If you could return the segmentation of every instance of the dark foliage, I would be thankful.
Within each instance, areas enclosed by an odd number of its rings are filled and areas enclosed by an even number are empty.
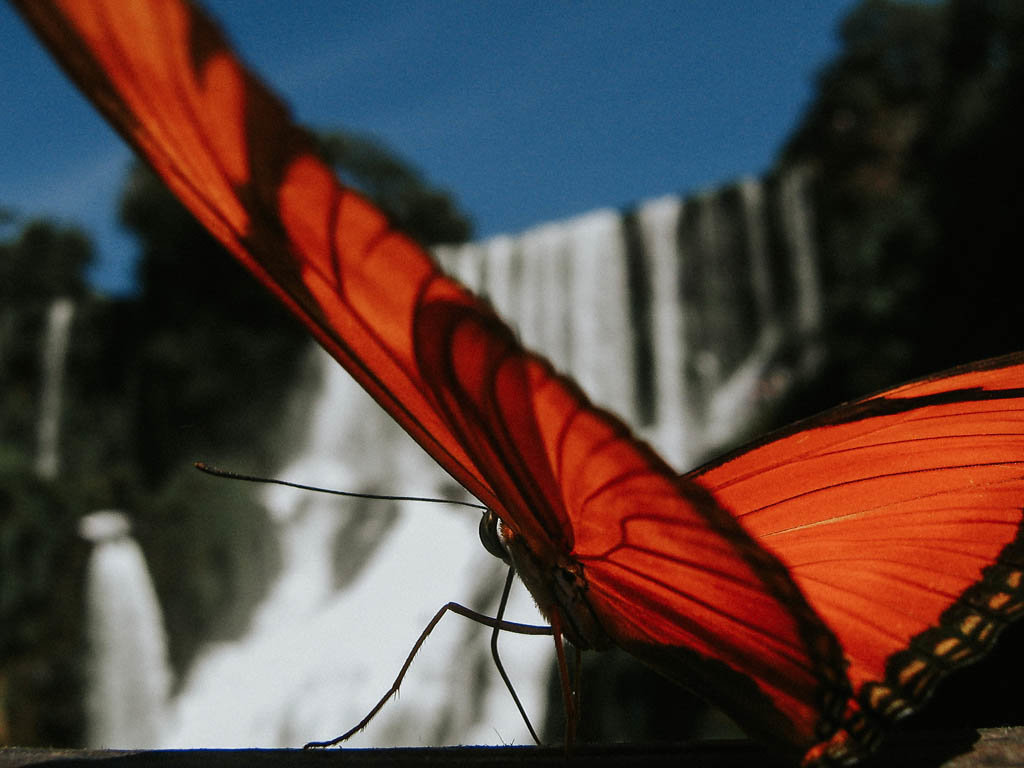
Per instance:
[[[164,611],[173,666],[182,671],[203,641],[244,631],[252,607],[265,591],[278,559],[259,491],[200,475],[190,465],[197,458],[268,474],[289,451],[294,436],[283,431],[288,396],[307,367],[308,334],[182,208],[149,171],[139,166],[130,172],[122,198],[121,221],[140,241],[139,299],[113,301],[88,294],[83,277],[92,249],[83,234],[44,222],[23,223],[6,209],[0,210],[0,407],[0,743],[77,745],[82,739],[83,584],[87,545],[77,537],[78,517],[96,509],[127,510],[146,555]],[[325,141],[325,153],[399,224],[424,243],[467,238],[470,226],[450,200],[372,142],[336,134]],[[47,314],[56,298],[74,299],[70,346],[65,362],[60,472],[53,480],[39,476],[35,466]]]
[[[238,446],[258,446],[265,441],[266,425],[282,402],[306,343],[306,333],[205,231],[146,167],[137,165],[131,172],[122,200],[121,220],[138,237],[143,252],[138,275],[141,291],[138,320],[140,341],[135,370],[139,378],[136,428],[140,467],[145,484],[156,489],[181,467],[195,460],[235,451]],[[267,471],[274,457],[266,452],[252,457],[258,470]],[[239,388],[239,382],[260,383]]]
[[[1016,252],[1024,224],[1024,201],[1018,185],[1024,151],[1021,141],[1022,113],[1018,98],[1024,83],[1024,6],[1011,0],[957,0],[948,4],[866,0],[852,12],[841,28],[843,51],[820,76],[817,98],[782,154],[782,163],[808,163],[820,171],[819,222],[825,246],[824,268],[829,312],[827,343],[832,355],[822,406],[955,364],[1024,347],[1024,306],[1016,296],[1022,264]]]
[[[392,224],[424,245],[465,242],[470,238],[473,229],[467,217],[457,209],[449,193],[430,186],[418,172],[372,138],[346,133],[333,132],[320,135],[321,153],[326,161],[338,168],[343,180],[375,202],[388,216]]]
[[[80,693],[82,646],[81,575],[86,547],[75,535],[80,497],[71,483],[54,482],[40,476],[37,466],[37,417],[42,375],[41,343],[51,302],[60,297],[85,298],[82,271],[90,260],[91,247],[83,233],[42,221],[21,222],[11,214],[4,217],[13,232],[0,243],[0,434],[0,743],[44,735],[71,744],[81,738],[82,714]]]
[[[19,222],[13,213],[0,211],[0,223],[21,224],[20,229],[11,240],[0,242],[0,306],[7,307],[40,304],[61,296],[77,298],[85,294],[84,271],[92,259],[91,243],[82,232],[73,228],[62,228],[50,222],[40,221]]]

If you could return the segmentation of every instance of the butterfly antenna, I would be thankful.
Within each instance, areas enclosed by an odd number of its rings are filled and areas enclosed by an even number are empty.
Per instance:
[[[543,745],[535,730],[500,659],[498,649],[498,638],[500,630],[500,622],[502,622],[515,573],[514,567],[510,565],[495,617],[499,624],[495,624],[492,629],[491,642],[491,652],[494,663],[534,741],[539,746]]]
[[[240,473],[215,467],[199,460],[192,464],[197,469],[209,475],[223,478],[248,482],[277,485],[327,494],[347,497],[379,500],[398,501],[409,501],[458,505],[480,510],[487,510],[487,506],[477,503],[458,500],[427,497],[378,494],[337,490],[297,483],[275,478],[270,478]]]

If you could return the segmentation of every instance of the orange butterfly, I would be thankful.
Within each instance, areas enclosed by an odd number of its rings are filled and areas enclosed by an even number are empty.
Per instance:
[[[208,18],[182,1],[17,0],[17,5],[79,85],[210,231],[307,325],[316,338],[441,465],[497,515],[501,543],[554,629],[583,649],[619,645],[660,671],[718,702],[752,733],[800,751],[806,763],[854,759],[867,753],[890,722],[919,707],[945,672],[985,654],[1004,625],[1024,613],[1024,354],[981,362],[839,407],[680,477],[615,416],[592,405],[578,387],[524,348],[488,305],[445,276],[419,247],[392,228],[370,203],[339,184],[280,102],[240,64]]]

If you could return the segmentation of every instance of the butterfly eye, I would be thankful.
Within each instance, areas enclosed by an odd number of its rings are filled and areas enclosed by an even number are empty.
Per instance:
[[[492,555],[500,559],[507,564],[511,565],[510,557],[498,531],[499,519],[492,510],[485,510],[482,516],[479,527],[479,534],[481,542],[486,550]]]

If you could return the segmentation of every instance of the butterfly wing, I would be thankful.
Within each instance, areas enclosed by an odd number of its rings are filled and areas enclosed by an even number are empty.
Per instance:
[[[756,731],[805,747],[834,728],[848,688],[836,640],[808,606],[780,563],[762,548],[696,484],[680,479],[613,416],[592,406],[576,387],[522,347],[489,307],[443,275],[420,247],[390,228],[381,213],[359,195],[339,185],[280,102],[237,62],[214,25],[189,5],[172,2],[25,2],[16,4],[80,86],[209,230],[301,319],[318,340],[441,465],[499,516],[554,573],[567,561],[583,564],[592,614],[609,638],[730,706]]]
[[[1014,417],[980,409],[1008,397],[1019,361],[964,371],[965,380],[933,379],[833,413],[680,479],[613,416],[593,407],[576,387],[522,347],[489,307],[440,273],[431,259],[359,195],[340,186],[281,104],[235,60],[216,27],[190,6],[172,2],[17,2],[19,6],[76,81],[210,231],[305,323],[312,333],[433,457],[525,540],[554,582],[567,564],[582,565],[588,609],[607,636],[662,671],[721,701],[751,729],[806,749],[833,733],[845,708],[847,726],[835,743],[852,754],[865,739],[857,711],[892,716],[917,705],[945,664],[975,657],[1020,607],[1017,544],[1020,515]],[[897,432],[891,440],[883,429],[913,421],[911,414],[928,417],[937,434]],[[878,469],[909,454],[917,458],[898,473]],[[902,621],[890,628],[875,620],[875,606]],[[847,700],[846,655],[859,699]],[[962,390],[1000,395],[968,398],[949,395]],[[952,550],[953,576],[938,564]],[[829,563],[842,561],[852,569],[844,577]],[[968,402],[974,417],[957,416]]]
[[[432,289],[460,294],[420,249],[389,226],[384,216],[361,196],[340,186],[315,154],[311,138],[292,123],[285,107],[236,61],[214,24],[186,4],[114,2],[21,3],[20,9],[76,81],[127,140],[134,145],[197,218],[284,303],[375,398],[462,484],[487,504],[498,504],[480,469],[438,415],[416,366],[411,329],[419,298]]]
[[[778,556],[815,610],[836,635],[849,662],[849,674],[856,698],[837,740],[873,741],[883,725],[918,708],[948,670],[976,660],[990,649],[1003,626],[1024,613],[1024,354],[1015,354],[948,371],[838,408],[790,427],[687,475],[714,495],[764,547]]]
[[[483,452],[506,453],[504,481],[529,487],[540,477],[550,477],[559,506],[564,509],[572,537],[572,550],[551,553],[549,582],[554,583],[575,564],[582,565],[587,618],[593,618],[609,639],[674,679],[723,706],[750,732],[769,740],[806,749],[837,728],[849,691],[838,643],[802,597],[782,565],[754,541],[732,517],[695,484],[682,480],[614,416],[593,406],[573,383],[553,372],[546,362],[521,350],[505,327],[476,331],[477,320],[460,308],[437,354],[423,359],[432,381],[451,396],[450,417],[466,440],[484,441]],[[540,587],[532,589],[542,610],[552,610]],[[524,467],[522,455],[541,450],[545,456]],[[514,528],[522,510],[514,507],[508,522]],[[551,504],[541,493],[535,495],[538,504]],[[571,613],[562,622],[574,625]]]

